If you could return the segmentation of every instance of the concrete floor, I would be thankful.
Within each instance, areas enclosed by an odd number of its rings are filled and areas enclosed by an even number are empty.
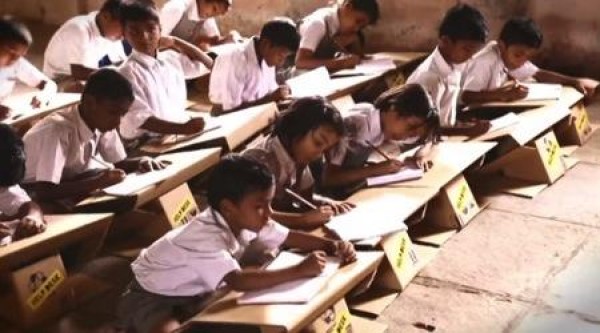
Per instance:
[[[600,223],[600,130],[587,143],[573,154],[582,161],[556,183],[531,200],[505,195],[496,197],[490,207],[478,216],[462,231],[445,244],[439,254],[377,320],[389,325],[388,332],[421,333],[428,331],[419,327],[429,326],[429,331],[441,332],[472,333],[514,332],[523,333],[600,332]],[[58,322],[35,332],[81,333],[85,332],[104,333],[112,332],[112,312],[119,294],[131,277],[126,259],[115,257],[104,257],[92,262],[86,271],[113,286],[109,292],[78,308]],[[30,56],[36,64],[40,64],[44,41],[48,39],[51,28],[34,26],[34,36],[39,36]],[[600,126],[600,103],[596,102],[588,108],[592,122]],[[18,332],[7,328],[0,321],[0,332]]]

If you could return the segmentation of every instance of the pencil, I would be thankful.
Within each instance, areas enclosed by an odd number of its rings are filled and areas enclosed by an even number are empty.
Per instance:
[[[377,147],[369,141],[367,139],[366,143],[380,155],[385,159],[388,161],[391,161],[391,158],[384,152],[379,148]]]
[[[315,205],[304,198],[290,189],[289,188],[285,188],[285,192],[291,196],[307,206],[308,207],[314,210],[314,209],[318,209],[317,208]]]
[[[113,169],[114,167],[114,166],[99,158],[94,155],[92,155],[91,158],[100,164],[108,169]]]

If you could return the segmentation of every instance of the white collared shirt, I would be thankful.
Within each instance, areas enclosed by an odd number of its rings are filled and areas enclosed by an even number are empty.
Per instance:
[[[137,138],[148,132],[140,128],[148,118],[153,117],[166,121],[178,123],[183,123],[190,119],[185,112],[187,93],[185,80],[194,78],[209,72],[201,61],[193,61],[183,54],[170,50],[158,53],[156,58],[133,50],[132,54],[118,70],[128,79],[132,85],[135,99],[128,113],[123,117],[120,128],[121,135],[127,139]]]
[[[92,131],[82,119],[77,105],[68,109],[56,112],[42,120],[27,132],[23,138],[27,157],[25,182],[47,182],[58,184],[64,179],[69,180],[88,170],[107,168],[102,164],[95,161],[92,156],[110,163],[115,163],[124,160],[127,156],[120,138],[116,130],[101,133],[97,130]]]
[[[18,213],[20,208],[25,204],[32,201],[31,199],[25,191],[18,185],[14,185],[9,187],[0,187],[0,215],[10,216],[14,216]]]
[[[164,4],[160,11],[160,20],[163,35],[173,35],[193,43],[193,37],[200,35],[211,37],[216,36],[220,36],[220,32],[217,24],[215,18],[203,18],[198,15],[197,0],[167,0]]]
[[[44,54],[44,61],[43,70],[49,77],[56,78],[62,76],[71,75],[71,64],[81,65],[87,68],[95,69],[99,67],[99,62],[104,56],[108,56],[110,60],[114,63],[122,61],[126,58],[121,40],[114,41],[103,37],[96,23],[96,17],[99,13],[95,11],[86,15],[77,16],[70,19],[63,24],[54,34],[49,42]]]
[[[357,160],[357,167],[363,165],[366,161],[372,149],[369,143],[377,147],[383,144],[385,140],[381,125],[381,112],[369,103],[358,103],[352,107],[344,118],[344,123],[346,130],[346,136],[326,154],[328,162],[334,165],[340,166],[344,164],[345,160],[353,160],[355,156]]]
[[[57,91],[57,87],[55,83],[24,58],[22,56],[11,66],[0,68],[0,103],[11,94],[17,82],[22,83],[30,87],[38,87],[42,82],[47,81],[42,91],[44,94],[49,96]]]
[[[521,67],[513,70],[508,70],[502,59],[499,47],[496,41],[492,41],[476,55],[473,58],[469,63],[465,71],[463,89],[467,91],[487,91],[496,89],[501,87],[509,80],[508,75],[518,80],[522,81],[530,79],[539,71],[539,68],[529,61],[525,62]]]
[[[224,53],[220,54],[215,60],[210,80],[209,91],[209,95],[210,99],[213,104],[220,104],[226,110],[234,108],[246,102],[252,102],[264,97],[278,88],[275,67],[268,66],[265,60],[258,61],[255,44],[259,40],[255,38],[251,38],[243,44],[233,46]]]
[[[147,291],[161,295],[176,296],[192,296],[205,294],[215,291],[222,283],[225,276],[232,271],[240,270],[239,260],[251,249],[259,248],[266,251],[275,250],[283,244],[287,237],[289,230],[283,226],[271,220],[257,233],[242,229],[238,237],[235,236],[222,216],[215,210],[209,208],[192,219],[189,223],[172,230],[156,241],[148,248],[143,250],[137,259],[131,264],[136,280]]]
[[[340,24],[338,14],[338,6],[328,7],[318,9],[304,18],[303,19],[298,29],[301,36],[299,49],[306,49],[315,52],[319,44],[329,31],[329,36],[332,37],[339,32]]]
[[[456,120],[458,103],[461,90],[461,83],[462,77],[466,64],[454,65],[448,64],[441,54],[437,46],[432,54],[411,74],[407,80],[406,84],[416,83],[420,84],[428,91],[431,96],[433,101],[440,111],[440,122],[442,127],[450,127],[456,125]]]

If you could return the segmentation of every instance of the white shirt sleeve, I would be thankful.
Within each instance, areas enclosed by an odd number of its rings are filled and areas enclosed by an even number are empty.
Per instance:
[[[181,65],[185,79],[187,80],[196,78],[210,72],[206,66],[200,61],[196,61],[191,59],[187,56],[183,54],[175,52]]]
[[[25,191],[18,185],[14,185],[10,187],[0,189],[0,213],[6,216],[13,216],[17,214],[22,206],[27,203],[32,201],[31,199]]]
[[[185,13],[187,6],[188,1],[182,0],[168,0],[159,12],[162,31],[163,36],[170,35],[173,30],[182,18]]]
[[[527,61],[524,65],[514,70],[510,71],[510,75],[514,77],[515,79],[520,80],[527,80],[532,78],[539,70],[539,68],[531,62]]]
[[[99,143],[98,152],[101,155],[102,159],[110,163],[116,163],[122,161],[127,158],[127,155],[123,144],[116,130],[112,130],[103,134],[101,139]]]
[[[463,90],[476,92],[488,90],[490,86],[490,83],[493,73],[492,74],[493,69],[491,65],[486,65],[483,59],[481,60],[474,60],[467,66],[464,77]]]
[[[202,30],[203,34],[209,37],[221,36],[220,30],[216,21],[214,18],[207,18],[203,23]]]
[[[52,81],[39,70],[28,61],[22,57],[17,61],[19,61],[16,74],[19,81],[25,84],[30,87],[36,87],[40,85],[43,81],[50,82]]]
[[[60,48],[57,50],[53,50],[54,57],[55,61],[66,62],[65,66],[69,74],[71,74],[71,65],[81,65],[85,67],[94,69],[98,67],[98,59],[93,60],[90,52],[92,48],[90,46],[90,39],[87,31],[80,26],[75,24],[74,24],[62,32],[63,36],[62,44],[53,46]]]
[[[235,60],[234,54],[225,54],[216,58],[213,67],[209,85],[209,98],[213,104],[221,104],[224,110],[235,108],[243,103],[243,95],[245,84],[243,79],[244,65],[239,63]]]
[[[37,132],[34,128],[30,135],[25,135],[24,139],[26,156],[27,156],[26,171],[27,176],[26,178],[28,182],[48,182],[59,185],[66,162],[69,141],[68,138],[63,138],[59,129],[55,129]]]
[[[282,225],[272,220],[270,220],[259,232],[257,236],[256,241],[263,245],[267,250],[272,250],[280,248],[287,238],[289,233],[289,229]]]
[[[154,112],[148,103],[144,83],[139,81],[133,74],[129,72],[129,68],[123,66],[120,71],[131,83],[134,96],[134,100],[128,111],[122,120],[120,127],[120,132],[123,137],[128,139],[132,139],[136,138],[140,127],[145,123],[147,119],[154,116]]]
[[[324,21],[312,19],[309,19],[301,24],[299,31],[301,38],[299,49],[306,49],[314,52],[317,48],[319,44],[325,36],[326,32],[326,26]]]

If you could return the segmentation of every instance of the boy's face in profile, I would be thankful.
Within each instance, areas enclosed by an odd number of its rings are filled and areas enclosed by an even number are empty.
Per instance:
[[[292,144],[292,150],[291,154],[295,162],[301,165],[306,165],[322,157],[324,153],[330,149],[340,141],[341,137],[334,129],[326,125],[322,125],[310,131],[302,137],[295,140]]]
[[[5,43],[0,44],[0,68],[7,67],[12,65],[20,58],[26,55],[28,51],[29,47],[27,45],[16,42],[11,42]]]
[[[159,45],[160,35],[161,31],[159,22],[154,20],[147,20],[143,21],[130,21],[125,23],[124,28],[124,35],[126,40],[131,44],[132,48],[139,52],[152,56],[155,56]]]
[[[221,16],[227,13],[229,7],[225,3],[221,1],[199,0],[197,4],[198,15],[203,18],[208,18]]]
[[[266,42],[267,44],[264,55],[262,55],[264,59],[268,66],[273,67],[281,67],[284,65],[285,61],[292,53],[289,49],[281,46],[274,46],[271,42],[267,40]]]
[[[114,17],[108,13],[101,13],[105,18],[103,27],[103,36],[108,39],[114,41],[119,40],[123,38],[123,29],[122,24],[119,19]]]
[[[461,64],[467,61],[484,46],[484,43],[478,41],[470,40],[453,40],[446,36],[442,36],[440,40],[440,49],[445,58],[450,64],[457,65]]]
[[[382,130],[385,138],[389,140],[399,141],[422,136],[426,131],[425,121],[419,117],[413,116],[401,116],[396,111],[391,110],[387,112],[382,112]]]
[[[500,41],[498,43],[502,59],[507,69],[512,70],[519,68],[534,57],[538,50],[534,48],[524,45],[515,44],[507,46],[504,42]]]
[[[106,132],[119,128],[122,117],[128,112],[132,102],[126,99],[119,100],[101,99],[91,95],[86,101],[85,107],[89,109],[88,115],[89,114],[93,123],[88,125],[90,125],[96,128],[101,132]]]
[[[263,191],[256,191],[249,193],[237,203],[234,203],[228,200],[223,214],[228,223],[233,225],[240,229],[246,229],[254,232],[258,232],[266,225],[270,218],[272,213],[271,206],[271,202],[274,196],[275,188],[276,187],[272,186],[267,190]]]
[[[365,13],[361,11],[355,9],[349,4],[344,4],[341,9],[340,20],[340,34],[353,34],[357,33],[369,25],[370,21],[369,16]]]

